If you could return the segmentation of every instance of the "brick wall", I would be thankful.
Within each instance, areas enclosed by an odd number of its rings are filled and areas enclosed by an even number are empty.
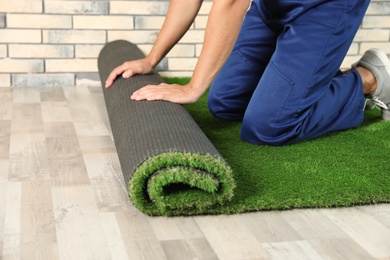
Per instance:
[[[156,37],[169,3],[161,0],[142,1],[74,0],[0,0],[0,86],[6,87],[13,86],[63,86],[86,85],[99,85],[96,59],[100,50],[106,42],[118,39],[126,39],[138,44],[145,53],[149,51]],[[348,55],[343,63],[343,67],[349,67],[367,48],[378,47],[390,54],[390,1],[380,0],[373,0]],[[163,76],[190,76],[201,50],[205,26],[212,1],[206,0],[203,5],[199,15],[196,19],[190,30],[180,42],[159,65],[159,70]]]

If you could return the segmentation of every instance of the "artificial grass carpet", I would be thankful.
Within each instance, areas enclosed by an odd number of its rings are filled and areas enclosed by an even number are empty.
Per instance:
[[[231,199],[234,194],[235,181],[230,167],[196,123],[185,108],[181,105],[163,101],[133,101],[129,100],[131,93],[148,84],[158,84],[164,82],[157,72],[146,75],[136,75],[127,79],[118,76],[111,88],[103,88],[103,95],[120,164],[131,202],[141,211],[149,215],[180,215],[203,214],[208,213],[208,208],[215,208]],[[113,69],[128,60],[136,60],[145,56],[136,45],[124,40],[118,40],[106,44],[101,51],[98,58],[99,75],[104,86],[106,79]]]
[[[240,140],[239,135],[241,123],[216,119],[208,111],[206,93],[197,104],[185,105],[196,122],[221,154],[233,170],[236,187],[231,201],[208,209],[208,213],[223,213],[227,214],[261,210],[276,210],[298,208],[339,207],[390,202],[390,121],[381,120],[380,111],[375,109],[365,112],[365,119],[362,125],[356,128],[328,134],[318,138],[290,145],[279,147],[251,145]],[[183,84],[187,82],[189,78],[166,78],[166,82]]]

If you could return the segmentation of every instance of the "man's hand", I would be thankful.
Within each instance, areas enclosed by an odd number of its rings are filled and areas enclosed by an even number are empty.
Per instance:
[[[121,65],[115,68],[110,74],[106,81],[105,87],[108,88],[112,85],[116,78],[120,75],[124,78],[128,78],[134,75],[139,74],[148,74],[152,72],[153,71],[153,67],[149,61],[145,58],[143,59],[125,62]]]
[[[145,100],[151,101],[152,100],[163,100],[181,104],[188,104],[197,102],[200,97],[199,94],[195,93],[193,88],[190,83],[186,85],[168,84],[163,83],[159,85],[148,85],[136,91],[132,94],[131,99],[136,101]]]

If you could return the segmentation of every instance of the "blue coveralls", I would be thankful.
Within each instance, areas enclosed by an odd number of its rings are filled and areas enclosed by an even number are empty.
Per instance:
[[[351,128],[360,125],[363,119],[364,98],[361,78],[356,69],[342,75],[339,69],[361,23],[370,0],[254,0],[247,14],[234,48],[226,63],[211,86],[208,105],[212,114],[219,118],[230,120],[243,120],[241,138],[245,141],[256,144],[282,145],[302,140],[316,137],[327,132]]]

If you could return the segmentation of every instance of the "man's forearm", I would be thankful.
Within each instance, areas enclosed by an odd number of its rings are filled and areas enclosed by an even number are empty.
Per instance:
[[[237,38],[242,25],[243,20],[250,4],[250,0],[214,0],[213,6],[209,15],[209,19],[207,24],[203,48],[191,80],[192,87],[196,89],[195,91],[201,95],[205,92],[208,87],[212,82],[232,51],[234,44]]]
[[[159,63],[172,48],[182,37],[188,30],[197,15],[202,4],[203,0],[171,0],[165,20],[151,51],[147,57],[154,68]]]

